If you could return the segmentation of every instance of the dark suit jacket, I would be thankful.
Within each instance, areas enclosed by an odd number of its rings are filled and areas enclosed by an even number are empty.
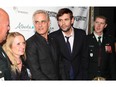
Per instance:
[[[102,55],[101,59],[100,68],[100,73],[102,77],[104,77],[109,80],[114,79],[116,79],[116,69],[115,71],[116,67],[115,55],[114,48],[114,44],[112,38],[108,36],[104,35],[103,36],[102,46],[101,49],[102,49],[101,52],[101,57]],[[88,75],[89,73],[89,79],[93,79],[96,75],[97,77],[98,72],[97,74],[98,68],[98,47],[99,49],[97,41],[94,35],[95,34],[91,34],[87,36],[88,51],[89,61],[89,67],[88,71],[89,69]],[[112,53],[108,52],[106,52],[106,48],[104,48],[108,45],[111,46],[112,50]]]
[[[36,32],[32,37],[27,40],[27,47],[26,51],[27,57],[27,62],[29,67],[32,74],[32,79],[35,80],[33,79],[38,80],[53,80],[58,79],[58,60],[57,55],[58,57],[56,50],[56,45],[54,43],[53,39],[49,38],[48,41],[49,39],[49,47],[45,39]]]
[[[86,79],[87,77],[87,67],[88,63],[87,56],[86,41],[84,40],[86,40],[86,36],[85,31],[84,31],[80,29],[75,29],[74,27],[74,40],[73,47],[72,56],[68,55],[70,54],[66,45],[64,37],[62,33],[61,29],[58,30],[50,34],[50,37],[55,38],[57,44],[58,44],[60,52],[61,57],[60,62],[60,70],[61,76],[63,80],[68,80],[70,79],[69,76],[70,63],[73,67],[75,76],[74,79],[79,80]]]
[[[10,67],[10,63],[9,63],[7,55],[6,55],[1,46],[0,47],[0,75],[2,75],[3,75],[3,76],[5,80],[11,80],[11,74]],[[1,73],[2,73],[2,74],[1,74]]]

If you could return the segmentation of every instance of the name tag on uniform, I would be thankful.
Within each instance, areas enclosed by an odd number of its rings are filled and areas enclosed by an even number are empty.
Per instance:
[[[93,45],[89,45],[90,48],[93,48],[95,46]]]

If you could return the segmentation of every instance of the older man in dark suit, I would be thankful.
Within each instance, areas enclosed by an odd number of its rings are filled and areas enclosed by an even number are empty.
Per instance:
[[[37,10],[33,15],[33,20],[36,32],[34,35],[27,40],[27,47],[26,51],[27,55],[27,62],[29,66],[30,70],[32,74],[32,80],[58,80],[59,78],[59,68],[58,61],[57,46],[55,44],[54,40],[51,38],[49,38],[48,33],[49,28],[50,24],[50,21],[49,16],[46,11],[41,10]]]
[[[6,55],[1,46],[0,44],[0,80],[10,80],[11,78],[10,69],[10,65],[9,64],[7,55]],[[6,38],[8,32],[10,28],[9,24],[10,22],[9,21],[9,17],[6,11],[4,11],[1,7],[0,10],[0,43],[1,45]]]
[[[82,80],[87,79],[87,71],[88,61],[87,57],[86,40],[86,35],[84,30],[78,29],[77,29],[73,27],[72,26],[74,22],[74,19],[73,14],[71,10],[67,8],[64,8],[60,9],[57,15],[58,24],[60,28],[60,29],[50,34],[50,37],[55,38],[57,44],[58,44],[60,52],[61,58],[59,64],[60,62],[60,73],[63,80]]]

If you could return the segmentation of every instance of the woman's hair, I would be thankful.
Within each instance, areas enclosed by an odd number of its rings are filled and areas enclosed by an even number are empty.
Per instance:
[[[11,63],[11,68],[15,68],[13,70],[19,69],[17,68],[17,64],[18,65],[15,59],[15,56],[13,54],[12,50],[11,50],[14,39],[16,36],[22,36],[24,39],[25,40],[24,36],[20,33],[18,32],[12,32],[8,34],[5,44],[4,43],[3,48],[10,60],[12,64]],[[23,55],[20,57],[25,59],[26,57],[24,52],[24,55]]]

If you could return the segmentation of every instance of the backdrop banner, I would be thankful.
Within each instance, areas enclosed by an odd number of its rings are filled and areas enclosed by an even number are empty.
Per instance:
[[[46,10],[48,13],[50,17],[51,22],[49,30],[49,32],[51,32],[55,31],[59,29],[56,18],[57,13],[59,9],[64,8],[68,8],[73,11],[74,16],[75,22],[74,20],[74,25],[73,25],[74,27],[82,29],[86,31],[86,33],[88,33],[88,29],[89,13],[89,7],[72,7],[74,6],[70,7],[72,6],[68,7],[19,7],[13,6],[15,7],[3,7],[3,9],[7,11],[10,17],[10,32],[14,32],[15,31],[22,33],[25,37],[25,39],[27,39],[32,36],[35,32],[35,30],[33,24],[32,18],[33,14],[36,10]]]

